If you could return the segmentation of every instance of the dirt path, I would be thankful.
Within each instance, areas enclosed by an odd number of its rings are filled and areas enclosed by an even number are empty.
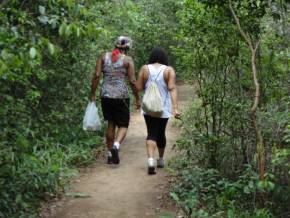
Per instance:
[[[71,192],[77,192],[86,194],[90,197],[84,198],[72,198],[66,197],[52,207],[58,208],[48,217],[55,218],[126,218],[158,217],[163,214],[170,214],[175,216],[174,208],[168,208],[166,195],[168,195],[168,180],[165,169],[158,170],[156,175],[150,176],[147,175],[146,160],[145,139],[146,129],[144,119],[139,112],[134,112],[131,117],[131,121],[126,139],[121,147],[120,156],[121,161],[119,166],[113,166],[105,164],[105,159],[98,160],[96,164],[80,177],[73,185]],[[174,153],[171,148],[179,134],[179,130],[172,126],[171,121],[167,128],[167,133],[168,145],[165,156],[167,161]],[[181,105],[183,105],[191,98],[192,94],[189,86],[182,85],[178,87]]]

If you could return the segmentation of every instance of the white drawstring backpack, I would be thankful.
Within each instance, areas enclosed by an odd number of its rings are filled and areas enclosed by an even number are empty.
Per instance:
[[[151,81],[149,85],[145,91],[142,102],[142,108],[145,113],[149,115],[155,117],[160,117],[163,111],[163,107],[161,95],[157,86],[156,81],[158,77],[162,70],[158,73],[158,74],[155,80]],[[149,73],[149,79],[150,77],[150,71]]]

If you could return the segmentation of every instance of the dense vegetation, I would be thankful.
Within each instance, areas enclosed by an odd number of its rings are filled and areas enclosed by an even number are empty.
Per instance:
[[[87,164],[94,160],[93,149],[102,144],[103,131],[96,133],[87,133],[81,130],[82,117],[88,98],[91,76],[94,70],[96,56],[105,50],[112,49],[115,38],[119,35],[129,35],[134,39],[133,50],[129,53],[134,57],[136,70],[146,62],[149,51],[156,45],[161,45],[169,51],[171,62],[177,70],[178,78],[197,85],[197,97],[182,119],[189,121],[180,124],[183,130],[183,138],[177,142],[181,154],[171,166],[178,182],[172,188],[171,195],[190,217],[266,217],[277,216],[284,217],[289,215],[290,189],[290,164],[289,81],[290,5],[284,0],[269,1],[249,0],[232,1],[222,0],[161,0],[116,0],[112,1],[96,0],[23,0],[5,0],[0,2],[0,174],[0,217],[36,217],[40,201],[61,193],[68,179],[76,173],[75,166]],[[252,81],[256,74],[259,86]]]
[[[0,217],[37,217],[37,209],[41,199],[46,199],[61,192],[70,177],[76,174],[74,167],[87,164],[94,160],[94,154],[93,149],[102,144],[103,131],[96,133],[85,133],[81,128],[82,117],[88,100],[90,82],[94,69],[96,57],[105,50],[112,49],[117,35],[130,35],[134,40],[134,48],[129,55],[135,56],[136,69],[146,62],[148,53],[154,45],[161,44],[168,49],[174,32],[168,32],[159,37],[158,32],[165,32],[174,18],[175,11],[169,11],[173,16],[167,21],[167,15],[157,14],[159,8],[165,7],[164,2],[146,1],[138,1],[138,5],[131,1],[109,1],[43,0],[7,1],[0,2],[0,141]]]
[[[79,165],[88,163],[94,158],[91,149],[101,142],[100,137],[95,135],[89,135],[81,131],[81,122],[83,110],[87,98],[88,80],[94,61],[95,48],[91,42],[99,36],[100,30],[95,28],[98,15],[91,12],[88,6],[77,5],[72,1],[3,1],[1,5],[0,24],[1,22],[0,41],[1,56],[0,63],[0,88],[1,92],[0,125],[0,216],[9,217],[25,217],[27,213],[33,216],[35,210],[39,205],[39,199],[43,199],[60,192],[69,177],[76,173],[69,168],[75,164]]]
[[[182,154],[173,165],[178,181],[171,194],[189,216],[196,217],[286,217],[290,215],[289,207],[290,201],[290,152],[289,143],[290,117],[289,108],[290,104],[289,93],[289,49],[290,37],[289,24],[290,20],[289,13],[290,5],[283,1],[203,1],[185,0],[182,9],[178,11],[179,29],[177,36],[179,44],[173,47],[176,55],[178,72],[187,72],[182,75],[188,79],[193,78],[197,85],[197,98],[188,110],[184,118],[187,122],[181,123],[184,129],[182,138],[178,144]]]

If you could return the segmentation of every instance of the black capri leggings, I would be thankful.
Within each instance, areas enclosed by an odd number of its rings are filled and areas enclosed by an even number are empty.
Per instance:
[[[165,131],[168,120],[168,118],[160,118],[152,117],[148,115],[144,115],[145,120],[147,128],[147,134],[148,132],[147,139],[147,140],[151,140],[156,142],[158,148],[165,148],[166,144],[166,140]]]

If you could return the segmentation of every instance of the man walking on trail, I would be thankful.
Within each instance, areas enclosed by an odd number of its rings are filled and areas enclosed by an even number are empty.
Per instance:
[[[104,119],[108,121],[108,125],[106,135],[106,142],[108,150],[107,157],[107,164],[119,164],[120,161],[118,152],[119,152],[120,145],[123,141],[126,135],[130,117],[130,110],[129,93],[126,80],[128,79],[136,100],[136,108],[139,109],[141,104],[137,90],[135,86],[136,80],[133,59],[129,56],[126,55],[132,45],[132,41],[129,37],[119,36],[116,42],[115,49],[111,52],[107,52],[103,54],[97,59],[96,70],[92,80],[91,89],[91,100],[95,102],[96,98],[95,92],[98,86],[101,75],[103,72],[103,81],[100,95],[101,97],[101,102]]]

